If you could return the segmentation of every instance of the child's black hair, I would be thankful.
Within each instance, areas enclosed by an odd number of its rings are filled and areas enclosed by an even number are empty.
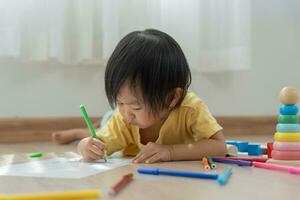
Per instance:
[[[128,34],[119,42],[108,61],[105,73],[105,88],[108,101],[113,109],[116,105],[116,98],[121,87],[127,80],[132,89],[136,89],[137,84],[139,84],[144,102],[153,114],[157,114],[161,109],[169,107],[170,102],[172,99],[176,88],[183,88],[183,93],[182,97],[176,106],[179,106],[184,97],[191,82],[191,73],[186,59],[183,52],[177,42],[172,37],[165,33],[154,29],[148,29],[143,31],[135,31]]]

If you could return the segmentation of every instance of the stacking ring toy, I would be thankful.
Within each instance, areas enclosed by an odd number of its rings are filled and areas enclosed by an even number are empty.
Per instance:
[[[287,133],[280,132],[276,132],[274,136],[274,140],[280,142],[300,142],[300,132],[285,132]]]
[[[272,158],[278,160],[300,160],[300,151],[281,151],[273,150],[272,153]]]
[[[283,124],[298,124],[298,116],[296,115],[279,115],[278,119],[278,123]]]
[[[277,124],[276,128],[277,132],[300,132],[300,124]]]
[[[279,151],[300,151],[300,142],[273,142],[273,149]]]
[[[297,106],[295,105],[281,105],[280,108],[280,114],[283,115],[295,115],[297,114],[299,110]]]

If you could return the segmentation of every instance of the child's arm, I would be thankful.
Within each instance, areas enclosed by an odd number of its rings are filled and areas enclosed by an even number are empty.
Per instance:
[[[212,136],[208,139],[202,139],[197,142],[188,144],[164,145],[154,143],[150,143],[146,145],[144,149],[142,149],[140,153],[133,159],[133,162],[138,163],[144,162],[148,163],[152,163],[160,161],[183,160],[198,160],[205,156],[221,155],[224,156],[227,150],[226,149],[225,140],[222,131],[218,131]]]
[[[82,139],[78,145],[78,151],[85,159],[92,160],[96,160],[102,158],[104,154],[105,149],[108,156],[109,155],[124,148],[128,146],[129,143],[133,143],[132,135],[128,126],[124,122],[123,118],[117,109],[113,114],[109,120],[97,133],[97,140],[94,140],[90,137]]]
[[[172,145],[171,154],[171,160],[192,160],[201,159],[205,156],[213,156],[217,155],[224,156],[227,152],[225,141],[222,131],[218,131],[218,132],[208,139],[204,139],[200,140],[197,142],[189,144],[182,144]]]

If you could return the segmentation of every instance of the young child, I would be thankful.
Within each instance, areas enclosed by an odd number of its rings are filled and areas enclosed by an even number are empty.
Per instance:
[[[195,94],[188,90],[191,80],[191,73],[185,57],[180,47],[174,39],[165,33],[152,29],[141,31],[134,31],[125,36],[118,44],[108,61],[105,73],[105,89],[110,104],[115,110],[108,122],[97,133],[98,139],[87,137],[81,140],[78,145],[78,151],[86,160],[96,160],[102,158],[107,150],[108,155],[123,149],[123,155],[134,156],[133,163],[152,163],[161,161],[184,160],[198,160],[204,156],[225,155],[226,151],[222,129],[213,117],[204,103]]]

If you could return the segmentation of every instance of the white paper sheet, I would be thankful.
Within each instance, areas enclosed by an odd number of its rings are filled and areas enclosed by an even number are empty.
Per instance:
[[[112,169],[129,164],[131,162],[130,159],[122,158],[109,158],[107,162],[105,162],[102,160],[91,162],[84,161],[80,158],[69,158],[60,157],[51,159],[43,160],[33,160],[25,163],[8,165],[6,166],[0,167],[0,176],[17,176],[36,177],[59,178],[64,178],[77,179],[82,178]]]

